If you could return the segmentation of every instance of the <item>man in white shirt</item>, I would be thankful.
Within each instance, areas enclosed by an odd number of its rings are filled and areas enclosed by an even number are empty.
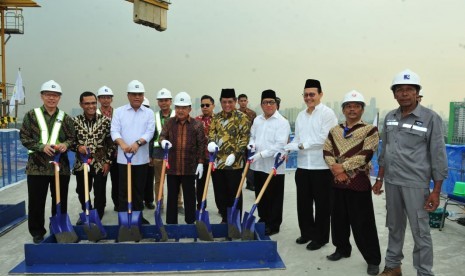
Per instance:
[[[333,181],[333,177],[331,172],[323,157],[323,147],[326,139],[331,128],[337,125],[337,118],[333,110],[328,107],[321,102],[323,94],[319,80],[308,79],[305,84],[303,96],[307,109],[300,112],[297,117],[295,125],[295,136],[293,141],[284,147],[287,150],[298,151],[297,164],[297,169],[295,173],[295,179],[297,190],[297,207],[298,219],[301,236],[295,240],[299,244],[304,244],[311,241],[307,246],[307,250],[318,250],[324,245],[329,242],[330,222],[330,197]],[[315,216],[313,209],[315,204]]]
[[[149,159],[149,148],[148,143],[153,137],[155,130],[155,118],[152,110],[142,105],[144,98],[145,89],[142,83],[134,79],[128,84],[127,95],[130,103],[116,109],[111,123],[111,136],[113,140],[118,146],[117,162],[119,166],[119,211],[126,211],[128,207],[127,194],[127,160],[124,154],[133,155],[131,162],[132,184],[132,205],[134,211],[143,211],[144,189],[147,175]],[[142,224],[148,224],[148,221],[142,218]]]
[[[254,162],[250,165],[254,172],[255,194],[257,198],[265,182],[271,169],[274,164],[274,156],[278,153],[284,151],[284,147],[287,143],[290,132],[290,124],[277,110],[276,92],[272,90],[266,90],[262,92],[261,101],[262,114],[255,118],[251,130],[251,137],[247,148],[255,153],[251,158]],[[282,221],[284,193],[284,180],[285,166],[280,166],[277,170],[277,174],[272,178],[258,206],[259,222],[265,222],[265,234],[268,236],[273,235],[279,232]]]

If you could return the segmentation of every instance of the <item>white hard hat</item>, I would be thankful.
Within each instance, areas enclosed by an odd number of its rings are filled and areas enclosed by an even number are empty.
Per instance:
[[[171,93],[168,89],[164,88],[162,88],[157,94],[157,99],[172,99],[172,97]]]
[[[404,84],[417,86],[420,90],[421,89],[420,80],[419,76],[415,73],[412,71],[408,69],[406,69],[395,76],[392,82],[391,88],[394,92],[394,86]]]
[[[150,107],[150,103],[148,99],[146,98],[148,97],[144,97],[144,99],[142,103],[142,105],[149,107]]]
[[[359,92],[355,90],[352,90],[346,94],[342,103],[342,107],[344,107],[345,104],[351,102],[356,102],[361,103],[364,107],[365,105],[365,103],[363,95]]]
[[[53,80],[50,80],[42,84],[41,88],[41,92],[46,91],[54,92],[62,94],[62,90],[61,87],[58,83]]]
[[[145,93],[145,89],[143,84],[139,81],[137,80],[133,80],[128,84],[127,88],[127,92],[130,93]]]
[[[98,89],[97,97],[98,96],[114,96],[113,92],[112,91],[109,87],[105,86],[102,86],[102,87]]]
[[[174,99],[174,105],[177,106],[190,106],[192,105],[191,98],[186,92],[181,92],[177,94]]]

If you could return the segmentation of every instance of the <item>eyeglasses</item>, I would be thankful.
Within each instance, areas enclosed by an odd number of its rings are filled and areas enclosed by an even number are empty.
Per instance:
[[[312,97],[312,98],[316,96],[317,93],[311,92],[307,93],[304,93],[302,94],[304,98],[307,97]]]
[[[271,100],[269,101],[262,101],[262,105],[268,105],[272,106],[276,104],[276,101]]]
[[[82,105],[86,106],[97,105],[97,102],[85,102],[81,103]]]
[[[47,98],[58,98],[62,95],[60,95],[56,93],[42,93],[43,96]]]
[[[203,108],[205,107],[208,108],[210,107],[210,104],[202,104],[200,105],[202,109]]]

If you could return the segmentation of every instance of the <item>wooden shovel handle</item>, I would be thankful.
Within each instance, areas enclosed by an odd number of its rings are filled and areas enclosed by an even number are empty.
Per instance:
[[[202,201],[205,201],[207,196],[209,183],[210,182],[211,172],[213,164],[213,162],[209,162],[209,164],[206,177],[205,183],[204,190],[202,198]]]
[[[127,165],[127,186],[128,192],[127,190],[128,198],[128,205],[130,205],[132,206],[132,175],[131,164],[130,161]],[[130,209],[128,209],[128,213],[132,213],[132,208]]]
[[[239,198],[242,191],[242,188],[246,178],[248,170],[250,166],[250,162],[246,162],[245,168],[244,168],[240,183],[236,194],[236,198]]]
[[[166,159],[163,159],[161,174],[160,179],[160,184],[158,194],[157,201],[160,201],[162,197],[164,186],[165,179],[166,167],[167,162]]]
[[[266,189],[272,178],[274,174],[274,169],[272,169],[269,174],[259,194],[256,199],[255,204],[258,204],[260,201]]]
[[[88,164],[86,163],[83,164],[84,180],[85,198],[85,202],[89,201],[89,192],[88,175]],[[86,210],[86,214],[89,215],[89,211],[87,207]]]
[[[61,203],[60,186],[59,169],[59,165],[58,163],[54,163],[54,167],[55,183],[56,202],[56,204],[57,204]]]

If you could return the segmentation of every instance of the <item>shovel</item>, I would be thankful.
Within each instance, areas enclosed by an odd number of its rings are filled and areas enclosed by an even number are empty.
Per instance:
[[[199,239],[205,241],[213,241],[213,236],[209,220],[209,216],[208,211],[205,210],[206,201],[208,190],[208,188],[214,161],[216,157],[218,151],[217,147],[215,153],[209,153],[209,164],[206,177],[204,190],[201,203],[200,210],[196,211],[196,227]]]
[[[167,168],[169,169],[168,158],[168,145],[166,145],[164,151],[164,155],[161,174],[160,183],[158,194],[157,202],[157,206],[154,216],[155,214],[155,226],[159,233],[160,233],[161,237],[160,241],[164,242],[168,240],[168,236],[165,227],[164,227],[161,215],[162,197],[165,178],[166,167]]]
[[[133,241],[137,242],[141,240],[142,236],[140,231],[141,223],[142,225],[141,211],[132,211],[132,185],[131,162],[132,158],[134,154],[128,154],[124,153],[127,160],[127,184],[128,204],[128,208],[127,212],[118,212],[119,225],[120,225],[118,236],[118,242],[122,242]]]
[[[62,213],[61,210],[60,182],[59,173],[60,168],[59,165],[59,161],[61,153],[55,154],[54,161],[50,161],[54,166],[55,183],[56,203],[56,212],[55,216],[50,217],[50,222],[51,230],[55,236],[58,243],[74,243],[78,241],[78,237],[74,230],[69,217],[67,213]]]
[[[80,218],[84,223],[83,227],[88,237],[88,240],[96,242],[106,237],[106,232],[101,222],[99,215],[95,209],[90,210],[89,186],[88,177],[89,165],[91,161],[89,157],[89,150],[86,155],[80,154],[83,165],[84,177],[85,199],[85,211],[80,214]]]
[[[276,173],[277,168],[284,162],[284,158],[281,160],[281,153],[278,153],[276,156],[274,165],[269,174],[264,184],[251,209],[250,213],[245,212],[242,225],[242,240],[254,240],[255,224],[255,216],[252,215],[255,211],[271,179]]]
[[[245,181],[247,174],[249,168],[252,161],[248,158],[252,155],[249,149],[245,167],[243,171],[242,177],[238,188],[234,202],[232,207],[227,209],[228,234],[228,237],[232,239],[237,239],[241,238],[241,230],[240,213],[237,207],[241,193],[243,185]]]

